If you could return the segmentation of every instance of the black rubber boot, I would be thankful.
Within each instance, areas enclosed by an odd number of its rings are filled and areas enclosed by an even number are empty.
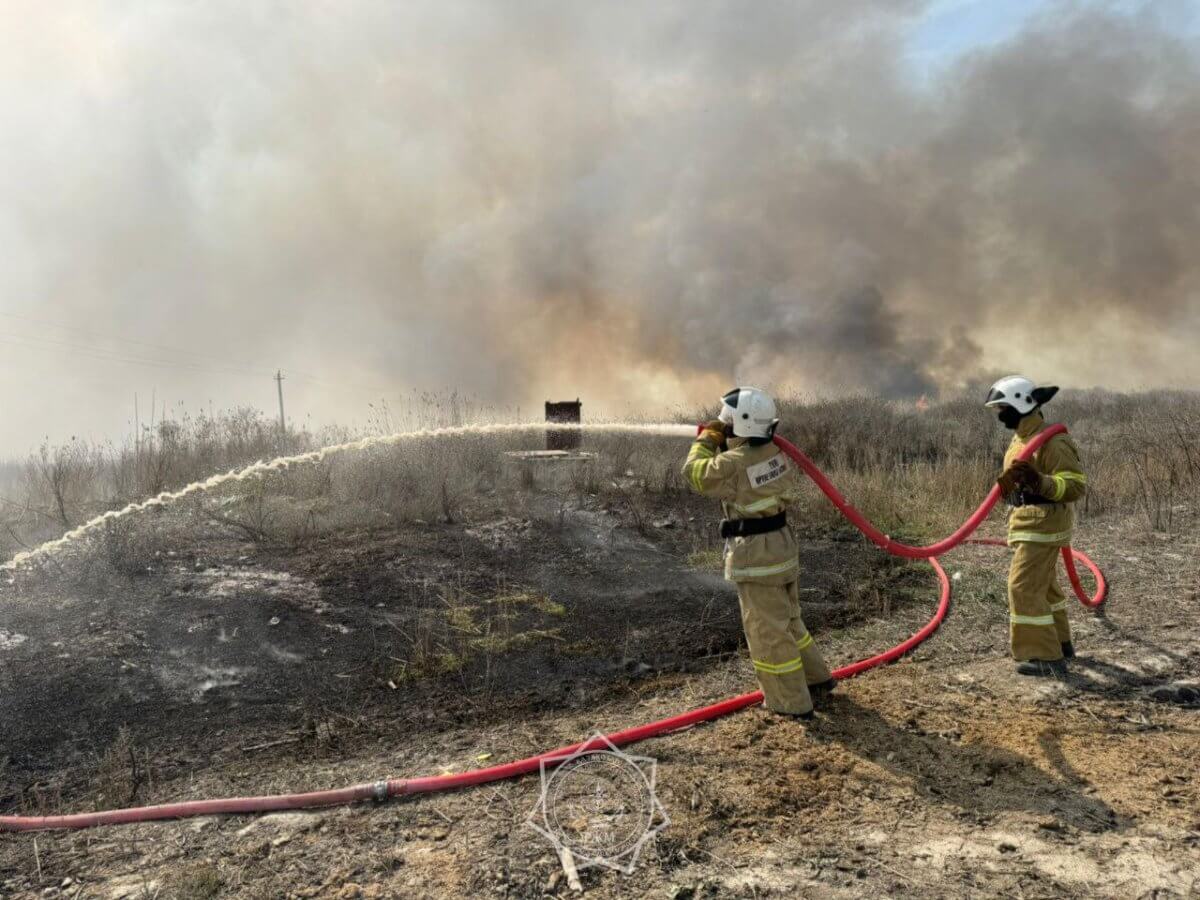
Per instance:
[[[1075,657],[1075,653],[1072,641],[1068,641],[1061,644],[1063,656],[1066,659],[1070,659]]]
[[[1029,660],[1016,663],[1016,673],[1025,676],[1039,677],[1062,676],[1066,674],[1067,667],[1064,660]]]
[[[808,689],[811,697],[815,705],[822,705],[828,701],[837,684],[836,679],[831,678],[823,682],[808,685]]]

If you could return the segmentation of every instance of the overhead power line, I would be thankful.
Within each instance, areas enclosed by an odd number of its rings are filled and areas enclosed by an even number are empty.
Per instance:
[[[75,358],[149,367],[172,371],[191,372],[260,379],[275,377],[267,367],[257,368],[218,357],[158,344],[104,334],[85,329],[14,314],[0,312],[0,317],[26,322],[77,334],[145,349],[136,351],[53,337],[0,331],[0,344],[36,352],[68,353]],[[354,389],[367,393],[389,394],[396,389],[342,381],[332,383],[309,373],[289,368],[288,375],[314,386],[332,390]]]
[[[100,332],[94,330],[13,313],[0,312],[0,317],[24,322],[50,328],[58,329],[99,340],[115,342],[171,354],[175,356],[191,357],[200,361],[215,362],[224,365],[230,365],[240,368],[249,368],[241,361],[237,361],[176,347],[134,339],[126,336]]]
[[[105,348],[56,339],[6,333],[0,333],[0,342],[25,349],[45,352],[52,351],[68,351],[75,356],[96,360],[148,366],[169,369],[253,377],[266,377],[269,370],[256,371],[245,369],[220,368],[199,364],[185,359],[173,360],[130,355]]]
[[[119,343],[142,349],[137,356],[110,348],[59,341],[53,338],[0,332],[0,337],[60,344],[91,352],[104,353],[109,360],[169,368],[185,368],[196,371],[208,371],[220,374],[241,374],[262,377],[272,376],[268,367],[261,368],[231,359],[162,344],[150,342],[13,313],[0,312],[0,317],[60,330],[97,340]],[[337,387],[312,374],[289,368],[289,374],[316,385],[333,389]],[[158,356],[146,354],[145,350],[157,351]],[[160,358],[163,353],[171,355],[169,359]],[[221,368],[213,368],[208,363],[214,363]]]

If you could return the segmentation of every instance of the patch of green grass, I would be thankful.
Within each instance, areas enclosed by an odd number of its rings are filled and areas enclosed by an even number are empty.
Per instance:
[[[401,665],[395,679],[401,682],[410,681],[422,678],[455,673],[462,670],[467,662],[467,658],[462,654],[442,651],[428,654],[420,654]]]
[[[482,599],[459,592],[447,593],[444,608],[431,610],[407,660],[388,670],[389,678],[398,683],[461,672],[480,655],[490,656],[521,650],[546,640],[563,641],[559,628],[541,628],[548,618],[562,618],[568,612],[563,605],[541,594],[528,591],[519,591]]]
[[[516,607],[527,607],[549,615],[558,616],[565,616],[566,610],[564,606],[543,595],[530,592],[516,592],[497,596],[487,601],[490,604],[504,610]],[[507,615],[502,613],[501,618]]]
[[[465,605],[459,605],[448,608],[446,615],[446,621],[450,628],[456,631],[474,634],[479,633],[480,629],[474,618],[474,614],[479,607]]]
[[[559,656],[591,656],[598,652],[598,645],[591,641],[585,640],[581,640],[561,645],[558,651]]]
[[[540,629],[531,629],[526,631],[510,634],[491,634],[471,641],[470,645],[474,648],[487,653],[497,654],[525,648],[547,639],[562,640],[557,629],[544,630]]]
[[[688,565],[696,569],[711,571],[723,571],[724,565],[724,556],[722,551],[713,549],[692,552],[687,559]]]

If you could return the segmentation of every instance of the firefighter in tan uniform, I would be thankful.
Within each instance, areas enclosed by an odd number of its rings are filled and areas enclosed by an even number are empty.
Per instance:
[[[1057,435],[1040,448],[1027,463],[1014,459],[1035,436],[1048,427],[1040,408],[1057,393],[1057,387],[1037,387],[1023,376],[1009,376],[993,384],[984,405],[997,411],[1001,423],[1015,432],[1004,459],[1004,471],[998,480],[1006,499],[1012,507],[1008,524],[1008,542],[1014,549],[1008,584],[1011,648],[1020,675],[1048,675],[1064,671],[1064,659],[1075,656],[1066,610],[1067,600],[1058,583],[1056,570],[1061,548],[1070,545],[1074,520],[1073,503],[1084,495],[1087,482],[1074,441],[1065,434]]]
[[[767,708],[776,713],[812,718],[814,698],[823,699],[835,685],[831,673],[803,621],[798,601],[798,554],[796,540],[786,520],[786,507],[798,497],[803,482],[799,471],[771,440],[778,422],[774,400],[761,390],[746,387],[734,389],[724,396],[720,418],[707,424],[690,449],[682,474],[698,493],[721,500],[724,517],[720,532],[726,540],[725,577],[737,585],[744,631]]]

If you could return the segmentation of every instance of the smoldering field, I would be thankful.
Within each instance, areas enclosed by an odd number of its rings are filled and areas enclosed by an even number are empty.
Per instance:
[[[526,469],[502,451],[542,446],[535,436],[471,436],[351,451],[123,518],[0,582],[0,706],[9,726],[0,755],[0,809],[37,816],[210,796],[262,794],[486,766],[752,689],[735,597],[720,576],[715,504],[689,493],[679,474],[686,438],[585,434],[593,462]],[[1078,543],[1104,567],[1114,591],[1104,616],[1071,613],[1081,653],[1069,679],[1033,691],[1011,678],[1001,560],[992,548],[965,547],[944,561],[954,577],[954,612],[928,645],[902,663],[845,685],[811,731],[749,712],[650,744],[673,821],[630,883],[592,872],[587,889],[598,896],[679,896],[676,886],[715,884],[712,895],[794,896],[796,882],[888,896],[1185,896],[1197,865],[1194,688],[1200,667],[1194,622],[1200,394],[1064,392],[1049,407],[1078,440],[1090,478]],[[0,842],[0,891],[37,898],[69,878],[89,896],[330,896],[562,896],[557,858],[527,833],[537,778],[411,802],[294,817],[140,826],[109,834],[55,834]],[[914,541],[943,535],[974,507],[995,476],[1007,435],[972,394],[928,406],[867,398],[784,402],[785,433],[824,466],[847,496],[891,534]],[[118,447],[69,442],[7,465],[3,527],[9,550],[50,538],[103,510],[259,459],[360,435],[339,430],[280,438],[275,421],[250,412],[168,421]],[[929,617],[934,585],[927,568],[886,557],[855,535],[813,487],[796,509],[805,618],[832,660],[860,659],[916,631]],[[376,433],[501,419],[504,413],[431,396],[396,418],[380,412]],[[947,864],[926,850],[932,834],[975,855]],[[905,819],[871,844],[861,823],[891,821]],[[790,823],[766,844],[764,821]],[[734,871],[721,859],[764,859]],[[762,771],[780,773],[764,792]]]
[[[591,462],[531,466],[512,459],[506,451],[539,448],[543,442],[537,434],[455,436],[347,452],[203,492],[160,509],[141,511],[103,526],[38,565],[47,572],[66,568],[82,579],[113,566],[125,575],[147,570],[164,553],[204,534],[233,536],[268,547],[298,548],[327,534],[385,530],[418,522],[469,523],[481,497],[492,507],[549,489],[567,502],[617,496],[644,524],[667,516],[687,499],[687,486],[677,473],[687,443],[679,438],[587,432],[583,448],[598,455]],[[370,429],[280,433],[278,423],[249,408],[215,417],[202,413],[161,422],[119,445],[83,442],[43,446],[29,457],[0,466],[0,547],[6,557],[54,538],[108,510],[263,460],[374,435],[493,422],[512,415],[453,395],[427,395],[410,402],[399,417],[380,406]],[[972,395],[926,405],[861,396],[819,402],[793,397],[782,402],[782,431],[824,468],[852,501],[889,533],[925,539],[956,525],[977,505],[997,474],[1008,435]],[[1048,419],[1065,421],[1082,449],[1091,486],[1077,512],[1082,520],[1107,516],[1149,531],[1185,531],[1194,523],[1200,497],[1200,394],[1162,391],[1131,394],[1067,391],[1048,406]],[[805,530],[839,530],[847,526],[814,487],[792,518]],[[696,554],[711,550],[715,542],[706,521],[686,525]],[[674,417],[680,423],[698,421],[704,412]]]

